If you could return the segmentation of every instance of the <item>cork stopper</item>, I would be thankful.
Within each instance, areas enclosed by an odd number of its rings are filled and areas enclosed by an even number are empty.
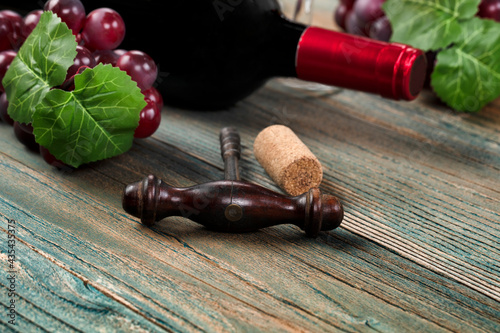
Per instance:
[[[259,133],[254,142],[254,154],[259,163],[261,164],[268,174],[277,184],[281,188],[290,195],[295,196],[305,193],[312,188],[319,187],[323,174],[322,167],[319,161],[308,148],[296,135],[290,128],[282,125],[274,125],[266,128]]]

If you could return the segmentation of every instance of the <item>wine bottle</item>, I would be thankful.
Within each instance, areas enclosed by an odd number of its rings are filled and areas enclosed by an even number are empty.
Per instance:
[[[111,7],[121,14],[126,24],[126,38],[119,48],[141,50],[149,54],[157,63],[159,70],[157,84],[166,104],[195,109],[217,109],[230,106],[251,94],[272,77],[297,77],[304,80],[377,94],[396,100],[412,100],[417,97],[423,86],[426,74],[426,59],[423,51],[401,44],[392,44],[296,23],[284,17],[276,0],[202,0],[180,1],[149,0],[141,1],[116,0],[83,0],[87,12],[98,7]],[[32,1],[27,1],[22,3],[25,10],[40,8]],[[26,9],[29,2],[33,5]]]

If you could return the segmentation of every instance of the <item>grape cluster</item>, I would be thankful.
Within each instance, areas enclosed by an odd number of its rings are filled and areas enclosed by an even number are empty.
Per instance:
[[[392,33],[390,24],[381,7],[385,0],[341,0],[335,11],[334,19],[338,26],[345,30],[346,32],[357,35],[368,37],[379,40],[388,41]]]
[[[77,49],[77,55],[72,66],[68,69],[66,80],[59,88],[69,91],[74,90],[74,76],[80,73],[87,68],[93,68],[99,63],[110,64],[123,70],[135,81],[145,97],[146,107],[141,111],[139,124],[134,134],[134,138],[145,138],[150,136],[159,128],[163,103],[162,96],[153,85],[157,78],[158,69],[155,62],[149,55],[141,51],[117,49],[124,39],[126,30],[124,21],[119,13],[109,8],[98,8],[87,14],[81,0],[50,0],[45,3],[43,10],[34,10],[23,17],[14,11],[8,10],[0,10],[0,120],[13,126],[16,137],[30,149],[39,152],[48,163],[59,167],[65,164],[54,158],[46,148],[40,146],[35,142],[31,125],[14,122],[7,112],[8,102],[1,82],[12,61],[16,56],[19,49],[38,23],[41,15],[45,11],[52,11],[64,22],[73,33],[78,44]]]
[[[387,42],[390,40],[392,33],[392,28],[390,23],[381,6],[386,0],[340,0],[340,1],[334,12],[333,19],[338,26],[346,32],[352,34],[370,38],[376,40]],[[480,4],[477,16],[483,18],[492,19],[500,22],[500,0],[482,0]],[[437,52],[429,50],[426,54],[428,66],[425,86],[430,88],[430,76],[434,69],[436,60]]]
[[[345,31],[349,33],[383,41],[389,41],[392,34],[392,29],[389,21],[382,9],[382,5],[386,0],[340,0],[340,1],[334,12],[334,20],[337,25]],[[482,18],[492,19],[500,22],[500,0],[482,0],[479,7],[478,16]]]

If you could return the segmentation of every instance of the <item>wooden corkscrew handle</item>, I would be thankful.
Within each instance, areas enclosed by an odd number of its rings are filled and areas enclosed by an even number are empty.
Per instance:
[[[238,163],[241,153],[240,136],[234,128],[226,127],[221,130],[220,137],[221,153],[225,167],[225,180],[207,183],[187,188],[175,188],[169,186],[153,175],[149,175],[141,181],[128,185],[123,192],[122,205],[126,212],[140,219],[142,223],[151,227],[155,222],[171,216],[181,216],[192,220],[205,226],[210,229],[223,232],[248,232],[275,225],[284,224],[295,224],[304,230],[308,236],[316,237],[320,231],[331,230],[339,226],[343,218],[343,207],[337,198],[327,195],[322,195],[318,188],[314,188],[299,196],[293,197],[287,197],[257,185],[241,181],[238,169]]]
[[[142,223],[151,227],[155,222],[170,216],[183,216],[203,225],[212,230],[237,233],[253,231],[263,228],[281,224],[294,224],[304,230],[309,237],[316,237],[320,231],[331,230],[339,226],[343,218],[343,207],[337,198],[327,195],[322,195],[320,190],[315,188],[297,197],[286,197],[260,186],[246,182],[227,180],[211,182],[187,188],[175,188],[169,186],[152,174],[140,181],[129,185],[125,188],[123,196],[123,208],[130,214],[141,219]]]

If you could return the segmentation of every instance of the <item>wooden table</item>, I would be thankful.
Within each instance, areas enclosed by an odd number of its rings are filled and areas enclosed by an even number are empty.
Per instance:
[[[0,181],[0,209],[2,237],[2,269],[6,270],[8,220],[16,221],[16,295],[17,327],[8,326],[5,314],[0,317],[2,328],[21,332],[40,331],[227,331],[424,331],[499,332],[500,301],[499,256],[499,167],[500,101],[494,102],[477,115],[457,114],[438,104],[428,92],[412,103],[387,101],[373,95],[339,90],[322,96],[291,89],[275,81],[230,110],[206,113],[165,108],[160,131],[151,138],[135,142],[133,149],[120,157],[89,165],[73,172],[59,172],[17,142],[10,126],[0,124],[0,159],[2,174]],[[259,130],[275,122],[290,126],[320,159],[326,169],[322,189],[339,197],[345,206],[346,216],[340,229],[322,234],[318,239],[309,239],[295,226],[279,226],[248,234],[217,234],[182,218],[169,218],[150,230],[122,211],[120,197],[124,185],[152,172],[174,186],[186,186],[223,178],[218,139],[219,128],[228,125],[239,128],[243,141],[242,178],[279,191],[254,158],[251,145]],[[7,307],[9,284],[2,274],[0,303]]]
[[[372,332],[500,332],[500,99],[476,114],[453,113],[426,90],[415,102],[395,102],[372,95],[340,89],[319,93],[290,87],[274,79],[261,90],[228,110],[200,112],[165,107],[160,130],[151,138],[137,141],[127,154],[68,172],[60,172],[23,147],[6,124],[0,123],[0,215],[2,274],[0,281],[0,302],[3,306],[0,331],[27,332],[128,332],[200,331],[217,332]],[[125,213],[120,205],[123,186],[152,172],[171,185],[183,187],[223,178],[223,164],[220,156],[218,133],[223,126],[235,126],[240,132],[244,149],[240,163],[242,179],[280,191],[254,158],[251,147],[256,136],[266,126],[278,123],[291,127],[324,165],[323,191],[338,196],[345,207],[345,219],[340,228],[310,240],[295,226],[277,226],[246,234],[214,233],[184,218],[167,218],[150,230]],[[10,270],[7,255],[9,230],[15,230],[15,266]],[[14,299],[16,326],[9,325],[8,312]],[[16,296],[8,296],[11,288],[15,289]]]

